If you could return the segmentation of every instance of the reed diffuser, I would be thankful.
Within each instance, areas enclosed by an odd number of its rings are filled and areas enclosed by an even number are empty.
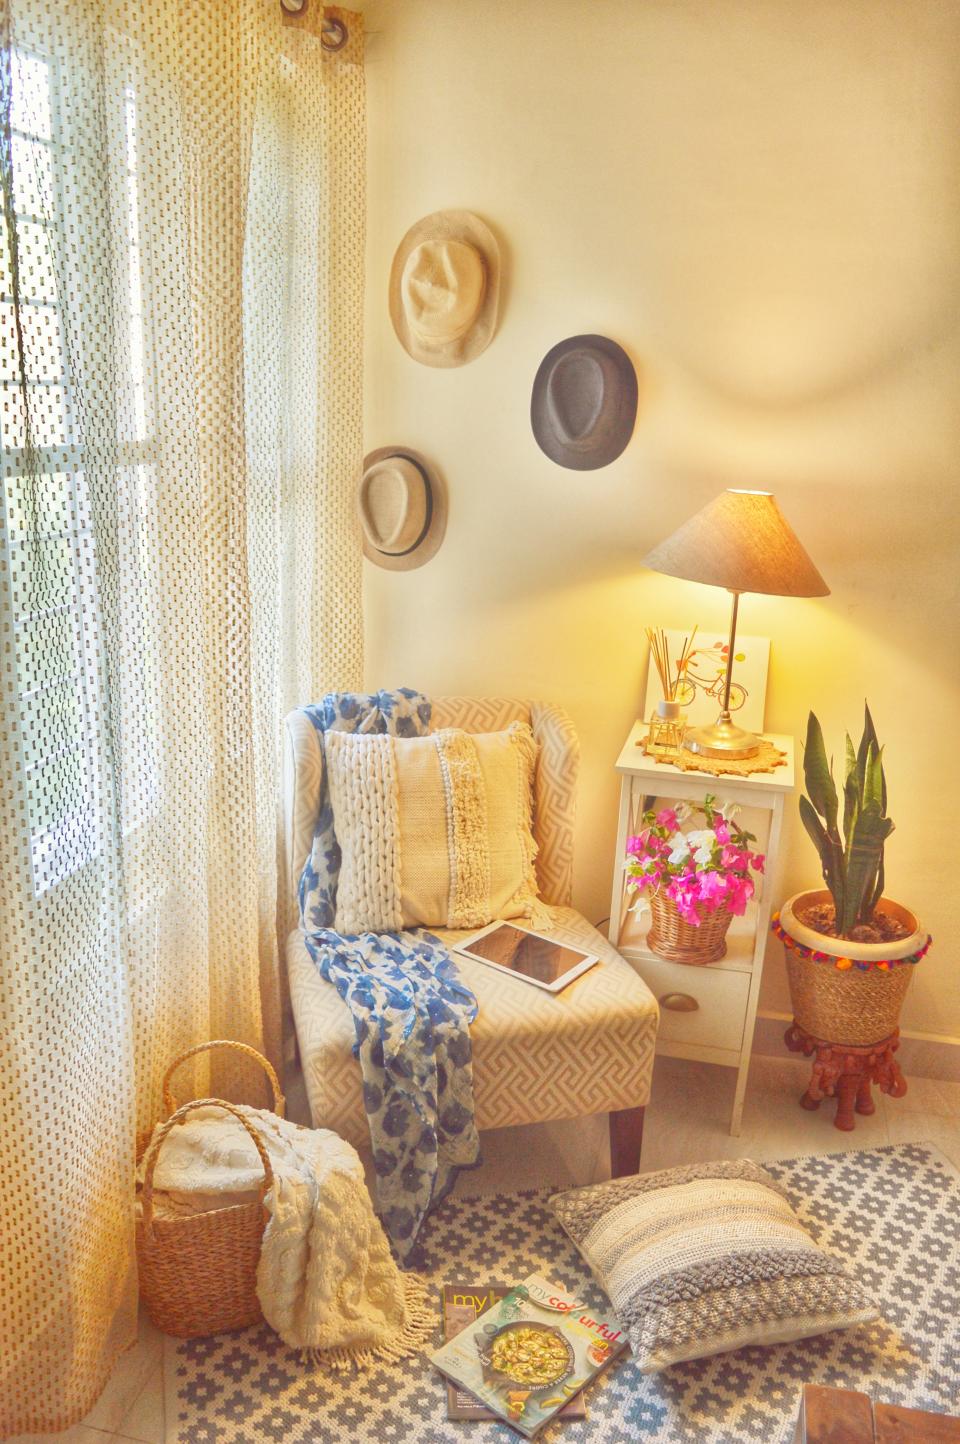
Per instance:
[[[670,749],[681,747],[687,719],[682,713],[678,693],[688,665],[694,654],[694,643],[697,630],[696,625],[690,634],[684,637],[679,655],[674,662],[671,657],[669,640],[664,628],[646,628],[646,634],[661,685],[663,695],[650,717],[648,743],[650,747]]]

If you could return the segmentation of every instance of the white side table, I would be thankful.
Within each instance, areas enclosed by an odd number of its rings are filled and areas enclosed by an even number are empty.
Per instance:
[[[615,765],[622,779],[609,932],[610,940],[633,965],[658,999],[662,1013],[656,1051],[662,1055],[709,1062],[738,1069],[730,1133],[739,1136],[774,888],[785,796],[794,789],[794,742],[791,736],[765,734],[786,756],[786,761],[772,773],[715,777],[699,770],[685,772],[647,756],[640,744],[648,730],[646,722],[636,722]],[[727,936],[727,956],[707,966],[688,965],[660,958],[645,945],[650,918],[630,911],[638,895],[628,888],[625,859],[627,839],[642,830],[642,814],[654,798],[699,802],[709,793],[721,802],[731,802],[766,813],[766,835],[758,831],[757,849],[767,854],[763,880],[744,917],[734,918]]]

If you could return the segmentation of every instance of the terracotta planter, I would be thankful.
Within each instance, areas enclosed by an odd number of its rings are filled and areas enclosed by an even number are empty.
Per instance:
[[[786,901],[772,924],[784,943],[788,977],[796,1024],[805,1032],[824,1041],[865,1047],[889,1037],[898,1026],[901,1007],[913,974],[913,965],[925,954],[930,940],[914,914],[896,902],[882,897],[877,910],[901,919],[911,931],[901,940],[873,944],[829,937],[805,925],[797,914],[807,907],[831,900],[827,889],[799,892]]]

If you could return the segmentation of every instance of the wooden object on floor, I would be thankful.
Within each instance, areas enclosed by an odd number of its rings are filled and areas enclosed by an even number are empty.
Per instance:
[[[875,1444],[960,1444],[960,1418],[879,1403],[874,1406]]]
[[[874,1444],[873,1407],[868,1395],[854,1391],[806,1384],[803,1389],[794,1440],[794,1444]]]
[[[786,1032],[783,1039],[791,1051],[802,1052],[808,1057],[815,1054],[810,1081],[799,1105],[809,1110],[817,1110],[824,1097],[835,1097],[837,1101],[835,1127],[843,1131],[852,1131],[855,1126],[855,1112],[866,1116],[876,1111],[871,1091],[874,1084],[891,1097],[903,1097],[907,1090],[907,1085],[894,1055],[899,1046],[899,1028],[888,1037],[868,1046],[858,1047],[815,1038],[793,1022]]]
[[[644,1120],[644,1107],[614,1111],[608,1115],[611,1164],[611,1177],[616,1178],[635,1175],[639,1172]]]
[[[874,1404],[866,1394],[850,1390],[809,1384],[804,1386],[793,1444],[960,1444],[960,1418],[880,1403]]]
[[[634,968],[661,1004],[656,1050],[658,1055],[717,1064],[737,1070],[730,1126],[730,1135],[739,1136],[773,898],[777,895],[776,871],[785,798],[794,791],[794,743],[790,736],[773,735],[769,739],[783,759],[773,772],[722,778],[709,775],[710,759],[694,758],[681,772],[645,754],[641,743],[648,730],[646,722],[638,720],[627,737],[615,767],[622,780],[609,927],[609,940]],[[659,955],[650,944],[650,917],[643,919],[633,909],[638,895],[627,886],[626,840],[641,831],[643,812],[659,799],[702,804],[706,794],[760,813],[760,820],[750,828],[761,833],[757,848],[766,854],[765,877],[742,917],[734,917],[727,933],[725,955],[707,966],[694,966]]]

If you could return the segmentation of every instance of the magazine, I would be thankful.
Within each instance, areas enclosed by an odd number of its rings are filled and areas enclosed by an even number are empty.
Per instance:
[[[429,1357],[444,1375],[530,1439],[628,1345],[626,1337],[613,1315],[595,1319],[582,1303],[535,1273],[482,1313]]]
[[[443,1291],[443,1316],[444,1338],[449,1341],[505,1296],[509,1289],[500,1286],[464,1284],[445,1284]],[[447,1414],[450,1419],[472,1419],[491,1420],[497,1417],[489,1408],[447,1378]],[[561,1412],[564,1418],[584,1419],[587,1413],[584,1395],[579,1393],[569,1401]]]
[[[473,960],[481,962],[552,993],[557,993],[600,961],[599,956],[515,923],[497,921],[453,944],[455,952]]]

